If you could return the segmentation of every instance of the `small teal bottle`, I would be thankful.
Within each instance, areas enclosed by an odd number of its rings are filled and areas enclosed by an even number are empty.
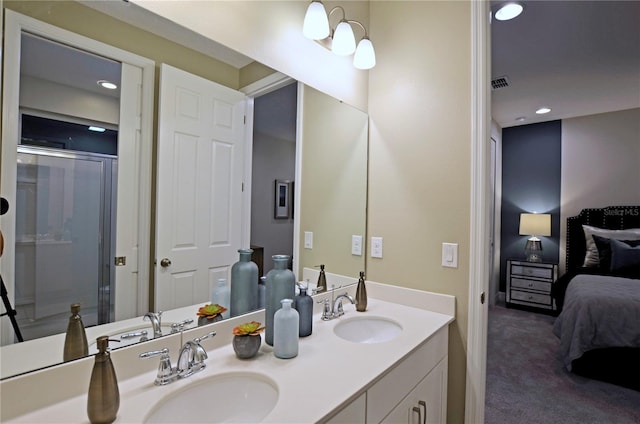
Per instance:
[[[279,358],[284,359],[289,359],[298,355],[299,314],[292,306],[293,299],[284,299],[281,301],[282,307],[275,312],[274,319],[274,334],[273,341],[274,355]]]
[[[257,309],[258,301],[258,268],[256,264],[251,261],[252,249],[238,249],[239,261],[232,266],[231,273],[230,302],[230,316],[233,317],[253,311]]]
[[[301,285],[299,285],[300,294],[295,296],[294,303],[294,308],[299,312],[299,337],[306,337],[312,334],[312,329],[313,301],[311,297],[307,295],[307,288]]]

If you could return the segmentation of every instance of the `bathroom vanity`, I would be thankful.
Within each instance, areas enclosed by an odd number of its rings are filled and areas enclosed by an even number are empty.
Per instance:
[[[234,420],[271,423],[304,422],[350,423],[417,422],[442,423],[446,421],[448,328],[455,316],[454,297],[368,282],[369,302],[367,312],[356,312],[355,306],[346,301],[342,317],[322,322],[319,304],[315,304],[312,336],[299,339],[299,356],[287,360],[275,358],[271,347],[263,343],[257,356],[248,360],[237,359],[231,345],[232,327],[246,321],[264,319],[264,310],[235,318],[114,351],[112,357],[119,382],[121,402],[116,423],[162,422],[155,419],[188,422],[204,421],[219,422]],[[86,409],[88,380],[93,361],[92,357],[2,381],[2,422],[15,423],[34,422],[87,423]],[[201,342],[208,353],[205,369],[191,376],[163,386],[154,385],[158,358],[140,359],[139,354],[147,350],[168,348],[174,365],[180,346],[186,341],[203,335],[213,329],[218,333],[216,337]],[[335,292],[355,295],[355,285]],[[314,302],[331,296],[331,292],[314,296]]]

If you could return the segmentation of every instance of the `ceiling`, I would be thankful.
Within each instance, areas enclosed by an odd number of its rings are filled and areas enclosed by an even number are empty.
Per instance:
[[[523,1],[524,12],[511,21],[493,21],[491,25],[492,78],[507,76],[510,86],[492,90],[492,116],[501,128],[640,107],[640,1],[557,1]],[[543,106],[551,108],[551,113],[537,116],[534,111]],[[491,3],[493,12],[505,1]],[[522,116],[524,121],[515,121]]]

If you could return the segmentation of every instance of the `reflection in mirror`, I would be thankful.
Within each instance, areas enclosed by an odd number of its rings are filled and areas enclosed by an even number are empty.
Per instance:
[[[285,139],[296,154],[286,174],[277,173],[259,181],[268,183],[266,188],[259,188],[254,181],[252,207],[256,221],[251,221],[251,244],[263,253],[262,276],[272,268],[270,256],[284,251],[287,247],[291,255],[299,261],[297,275],[302,276],[302,269],[325,263],[329,272],[355,276],[364,268],[364,256],[351,255],[351,235],[364,235],[366,192],[366,115],[328,96],[302,85],[294,83],[285,88],[291,101],[292,92],[295,100],[286,106],[267,106],[276,111],[285,112],[289,135],[285,136],[259,127],[255,130],[267,132],[271,141]],[[27,349],[34,354],[16,351],[19,344],[1,347],[2,378],[61,362],[65,330],[69,315],[69,305],[77,300],[60,300],[62,306],[55,325],[43,336],[21,344],[21,349]],[[98,318],[98,301],[87,301],[80,313],[87,328],[87,336],[90,346],[98,335],[135,333],[124,344],[142,341],[153,336],[151,324],[142,320],[147,309],[134,306],[133,313],[114,316],[115,302],[113,296],[106,304],[107,318]],[[65,202],[61,202],[63,207],[55,228],[45,225],[46,232],[35,231],[38,224],[47,220],[37,217],[28,224],[23,220],[21,224],[25,229],[20,234],[33,234],[32,245],[37,241],[56,243],[68,242],[69,234],[65,229],[65,207],[71,207]],[[291,198],[289,219],[276,218],[274,207],[275,179],[293,182],[289,189]],[[196,308],[167,311],[163,317],[163,333],[172,331],[171,325],[195,318]],[[274,237],[258,236],[265,226],[267,221],[277,229],[285,225],[290,226],[282,245],[270,244]],[[28,156],[25,160],[28,164],[42,157],[38,152],[56,147],[60,140],[52,140],[44,148],[36,141],[29,147],[22,147]],[[313,230],[315,238],[314,249],[305,249],[301,242],[298,249],[294,249],[293,233],[302,233]],[[269,150],[260,153],[261,147],[254,145],[253,166],[264,165],[269,161],[260,154],[272,154]],[[171,43],[156,36],[150,56],[154,58]],[[117,119],[99,119],[108,130],[118,130]],[[54,2],[53,9],[85,7],[80,5]],[[20,364],[19,370],[4,366],[13,355]],[[253,62],[245,68],[261,68],[257,78],[263,77],[267,68]],[[23,201],[38,201],[38,196],[29,194],[25,186]],[[304,104],[297,105],[298,90],[303,90]],[[194,59],[193,69],[210,68],[187,55]],[[25,178],[36,169],[33,164],[24,169]],[[296,121],[304,130],[291,140],[291,133],[296,134]],[[108,284],[96,291],[106,294],[112,292]],[[114,259],[110,247],[105,247],[106,258]],[[254,143],[264,140],[265,136],[255,133]],[[31,108],[27,111],[37,118],[41,116]],[[85,120],[71,119],[73,123],[86,124]],[[268,99],[266,95],[255,99],[257,103]],[[65,268],[63,272],[74,272],[71,266]],[[32,7],[18,2],[18,7],[27,8]],[[97,13],[87,13],[85,21]],[[104,157],[104,152],[88,155]],[[59,293],[49,293],[53,301]],[[126,50],[128,41],[118,47]],[[69,160],[76,160],[82,155],[74,151],[77,156]],[[42,240],[36,240],[40,233],[45,234]],[[52,324],[54,320],[45,319],[46,324]],[[66,122],[71,114],[64,112]],[[212,299],[202,299],[202,304],[207,303]],[[146,288],[141,286],[142,292],[147,295]],[[288,114],[292,108],[295,116]],[[45,357],[49,362],[40,362]],[[330,113],[332,107],[339,108]],[[242,70],[235,69],[236,75]]]

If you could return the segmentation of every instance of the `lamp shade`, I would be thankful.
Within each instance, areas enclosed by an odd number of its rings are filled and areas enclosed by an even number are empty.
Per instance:
[[[543,236],[551,236],[551,214],[543,214],[521,213],[520,218],[519,235]]]
[[[306,38],[317,40],[322,40],[329,36],[330,31],[327,13],[321,1],[312,1],[306,12],[303,27],[303,33]]]
[[[369,39],[365,37],[358,44],[354,57],[354,66],[358,69],[370,69],[374,67],[376,63],[375,51],[374,50],[373,45]]]
[[[349,55],[355,52],[356,47],[354,34],[350,24],[346,20],[342,20],[338,25],[335,30],[333,38],[332,50],[335,54],[343,56]]]

